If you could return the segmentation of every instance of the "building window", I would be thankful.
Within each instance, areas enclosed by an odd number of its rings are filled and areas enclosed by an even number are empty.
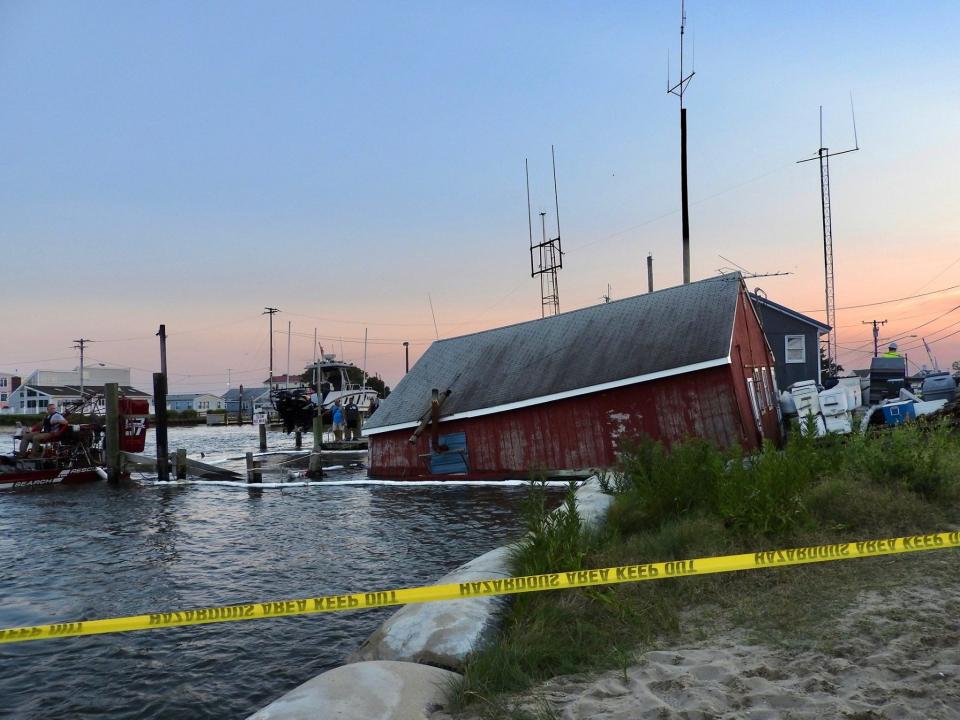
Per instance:
[[[7,393],[0,393],[0,401],[6,401],[8,400],[8,396]]]
[[[767,367],[761,368],[763,389],[767,410],[773,410],[773,400],[774,396],[770,381]]]
[[[8,382],[8,378],[4,377],[0,377],[0,387],[5,388],[7,387]]]
[[[756,426],[758,431],[762,432],[762,425],[759,406],[757,399],[757,391],[753,378],[749,378],[746,380],[748,388],[748,394],[751,402],[751,406]]]
[[[800,364],[806,362],[805,351],[805,335],[785,335],[785,362],[788,364]]]

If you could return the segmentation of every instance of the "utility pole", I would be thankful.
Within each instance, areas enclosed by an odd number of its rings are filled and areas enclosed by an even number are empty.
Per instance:
[[[405,349],[405,373],[409,373],[409,341],[405,341],[402,343]]]
[[[648,289],[648,293],[652,293],[654,291],[653,270],[653,257],[652,253],[648,253],[647,260],[647,269]]]
[[[872,325],[873,331],[874,357],[878,357],[878,349],[879,327],[887,323],[887,319],[881,320],[875,320],[877,319],[869,321],[862,321],[862,324]]]
[[[279,311],[279,308],[266,307],[262,314],[268,314],[269,318],[269,378],[268,383],[272,397],[273,385],[273,319],[273,315]]]
[[[683,283],[687,285],[691,281],[690,272],[689,221],[687,166],[687,134],[686,111],[683,100],[684,92],[695,73],[692,69],[688,75],[684,75],[684,43],[686,16],[685,11],[685,2],[681,0],[680,51],[680,72],[678,82],[671,87],[669,73],[669,55],[668,64],[667,92],[677,96],[680,101],[681,149],[681,184],[682,230],[683,274]]]
[[[79,350],[80,354],[80,393],[81,403],[85,403],[84,390],[85,386],[84,379],[84,353],[86,344],[93,341],[88,339],[81,338],[75,340],[74,348]]]

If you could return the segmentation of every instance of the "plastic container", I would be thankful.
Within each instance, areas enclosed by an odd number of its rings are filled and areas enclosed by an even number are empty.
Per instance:
[[[813,381],[801,381],[792,385],[790,391],[795,403],[798,415],[802,418],[808,415],[815,415],[820,412],[819,393],[816,383]]]
[[[822,414],[826,417],[845,415],[849,410],[849,401],[848,394],[845,387],[838,385],[828,390],[819,393],[819,401]]]
[[[951,375],[944,373],[945,374],[932,375],[925,378],[922,384],[921,394],[924,401],[937,400],[943,399],[952,400],[956,396],[957,388],[957,383]]]
[[[885,424],[890,425],[899,425],[916,418],[914,403],[907,401],[892,403],[880,407],[883,413]]]

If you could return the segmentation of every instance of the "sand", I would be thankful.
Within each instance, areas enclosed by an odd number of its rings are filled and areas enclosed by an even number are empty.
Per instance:
[[[960,550],[943,550],[925,556],[910,564],[896,563],[901,583],[859,592],[853,605],[827,614],[821,627],[759,643],[752,628],[716,627],[705,632],[702,626],[696,628],[697,640],[692,640],[696,617],[684,617],[684,634],[670,646],[637,654],[626,668],[600,674],[558,677],[508,701],[531,718],[576,720],[679,719],[735,718],[764,719],[923,720],[960,718],[960,559]],[[434,720],[450,717],[436,712]]]

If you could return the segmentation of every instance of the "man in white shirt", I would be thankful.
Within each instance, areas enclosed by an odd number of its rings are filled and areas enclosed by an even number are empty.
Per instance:
[[[47,407],[47,415],[43,420],[40,432],[27,432],[22,434],[18,455],[26,458],[28,445],[33,442],[33,457],[40,457],[41,443],[53,440],[60,436],[66,429],[69,423],[57,410],[55,403],[49,403]]]

